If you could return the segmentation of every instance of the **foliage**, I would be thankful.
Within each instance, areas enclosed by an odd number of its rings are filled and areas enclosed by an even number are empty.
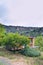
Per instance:
[[[27,56],[34,57],[40,56],[40,52],[32,48],[26,47],[26,48],[21,50],[20,53],[22,53],[22,54]]]
[[[37,36],[35,39],[35,45],[39,46],[40,49],[42,49],[43,45],[43,36]]]
[[[43,47],[42,48],[41,46],[40,51],[43,51]]]
[[[1,23],[0,26],[0,34],[4,33],[5,31],[5,29],[3,25]]]
[[[27,46],[25,45],[29,44],[30,40],[29,41],[28,37],[24,36],[19,35],[21,34],[15,33],[16,34],[12,33],[8,33],[4,38],[5,46],[11,46],[9,47],[16,48],[14,47],[19,48],[21,46]]]
[[[4,45],[4,40],[5,34],[3,32],[0,36],[0,46],[3,45]]]
[[[4,45],[4,40],[3,39],[5,36],[5,31],[4,26],[0,24],[0,46],[3,45]]]

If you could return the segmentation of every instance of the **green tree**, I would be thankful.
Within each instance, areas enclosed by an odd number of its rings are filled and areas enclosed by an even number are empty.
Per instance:
[[[35,45],[39,46],[40,48],[43,47],[43,36],[37,36],[35,40]]]
[[[0,25],[0,34],[5,32],[5,29],[3,25],[1,23]]]
[[[1,23],[0,25],[0,46],[4,44],[3,39],[5,35],[5,30],[3,25]]]
[[[14,47],[19,48],[20,46],[24,46],[25,44],[25,47],[28,43],[29,45],[29,41],[28,37],[24,36],[19,35],[21,34],[15,33],[16,34],[12,33],[8,33],[7,36],[4,37],[5,45],[8,47],[9,46],[13,48],[16,48]]]

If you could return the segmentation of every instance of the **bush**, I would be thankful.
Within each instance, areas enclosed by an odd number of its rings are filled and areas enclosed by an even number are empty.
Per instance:
[[[39,48],[39,50],[42,46],[43,48],[43,36],[37,36],[35,39],[35,45],[40,47]]]
[[[0,35],[0,46],[3,46],[5,42],[4,41],[5,34],[3,33],[1,34]]]
[[[13,51],[16,47],[17,49],[20,48],[21,46],[25,46],[24,47],[28,45],[30,41],[28,38],[28,37],[21,35],[17,33],[13,34],[15,33],[8,33],[4,38],[5,45],[7,49],[13,49]]]
[[[26,56],[35,57],[40,56],[40,52],[35,50],[36,49],[26,47],[26,48],[23,49],[19,52],[22,54]]]

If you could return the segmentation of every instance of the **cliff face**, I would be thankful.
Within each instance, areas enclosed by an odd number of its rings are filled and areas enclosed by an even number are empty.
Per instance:
[[[21,35],[32,36],[36,36],[43,35],[43,27],[28,27],[16,26],[9,26],[3,25],[5,28],[7,33],[8,32],[13,32],[13,33],[17,32],[21,34]]]

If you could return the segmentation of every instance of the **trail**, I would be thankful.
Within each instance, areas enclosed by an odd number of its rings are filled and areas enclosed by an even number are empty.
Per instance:
[[[0,57],[0,62],[4,63],[2,64],[5,65],[34,65],[34,61],[33,58],[29,58],[27,61],[26,58],[21,57],[10,60],[10,59],[4,57]]]

